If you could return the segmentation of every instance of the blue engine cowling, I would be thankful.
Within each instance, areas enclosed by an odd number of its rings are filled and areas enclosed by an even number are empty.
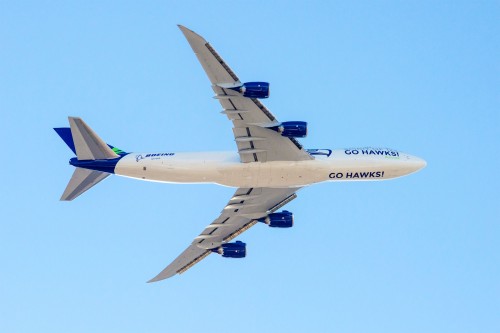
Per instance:
[[[243,94],[244,97],[253,98],[268,98],[269,96],[270,91],[269,87],[269,83],[265,82],[247,82],[242,85],[243,86],[238,87],[230,88],[231,89],[239,92]]]
[[[244,243],[240,241],[237,241],[233,243],[228,243],[222,244],[219,248],[211,250],[220,254],[224,257],[233,258],[244,258],[246,255],[246,243]]]
[[[258,220],[261,222],[267,223],[269,227],[282,228],[289,228],[293,226],[293,213],[285,210],[284,211],[276,213],[272,213],[267,216],[266,218],[260,219]]]
[[[289,121],[287,122],[283,122],[280,127],[281,136],[298,138],[303,138],[307,136],[307,122],[301,121]]]

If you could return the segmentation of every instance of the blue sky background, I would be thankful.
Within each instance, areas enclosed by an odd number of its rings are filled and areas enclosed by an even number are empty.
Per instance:
[[[0,332],[215,332],[234,330],[246,332],[500,332],[500,260],[499,157],[499,1],[351,1],[341,2],[249,1],[109,2],[4,1],[0,2],[0,138],[2,143],[0,249]],[[222,114],[204,73],[177,26],[180,22],[207,38],[244,81],[271,81],[272,93],[265,103],[280,120],[308,120],[309,136],[301,142],[308,148],[336,148],[371,145],[392,147],[427,159],[428,167],[415,175],[387,182],[320,184],[303,190],[287,208],[295,213],[295,228],[275,231],[260,224],[238,238],[247,242],[248,256],[243,260],[224,260],[214,254],[183,275],[155,284],[145,284],[177,256],[218,214],[234,190],[214,185],[168,185],[111,177],[71,203],[58,201],[73,171],[67,163],[72,154],[51,128],[67,125],[67,115],[80,116],[108,142],[128,151],[178,151],[235,150],[230,124]]]

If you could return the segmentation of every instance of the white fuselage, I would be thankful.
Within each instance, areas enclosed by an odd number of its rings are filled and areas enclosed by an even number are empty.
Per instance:
[[[167,153],[132,153],[125,156],[116,165],[115,174],[144,180],[171,183],[213,183],[233,187],[300,187],[326,181],[362,181],[385,180],[403,176],[417,171],[426,165],[425,161],[419,158],[393,150],[376,148],[356,148],[337,150],[317,150],[313,155],[316,159],[305,161],[278,161],[241,163],[238,153],[234,152]]]

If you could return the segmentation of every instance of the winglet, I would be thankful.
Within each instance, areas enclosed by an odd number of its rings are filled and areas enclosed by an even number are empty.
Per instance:
[[[181,25],[177,25],[184,35],[204,69],[209,79],[213,85],[222,84],[231,84],[237,87],[240,83],[240,80],[215,50],[204,38],[193,31]]]
[[[182,25],[178,24],[179,29],[180,29],[188,40],[193,39],[195,39],[192,37],[196,37],[200,41],[206,43],[207,41],[201,36],[193,31]]]

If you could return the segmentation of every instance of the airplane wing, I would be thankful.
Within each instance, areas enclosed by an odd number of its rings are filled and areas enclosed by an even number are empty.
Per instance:
[[[250,228],[258,222],[257,219],[265,217],[269,214],[279,209],[298,196],[294,193],[300,188],[239,188],[224,208],[219,217],[211,224],[207,226],[199,236],[195,238],[190,246],[183,252],[168,266],[155,277],[147,282],[154,282],[162,280],[184,272],[206,257],[222,244],[228,242]]]
[[[228,88],[243,85],[236,75],[210,44],[202,37],[183,26],[178,25],[185,36],[205,71],[212,84],[213,89],[223,109],[221,113],[225,114],[233,124],[233,131],[241,162],[292,161],[308,160],[313,159],[302,147],[295,138],[282,137],[278,132],[268,128],[277,126],[281,124],[276,118],[258,99],[244,97],[241,93]]]

